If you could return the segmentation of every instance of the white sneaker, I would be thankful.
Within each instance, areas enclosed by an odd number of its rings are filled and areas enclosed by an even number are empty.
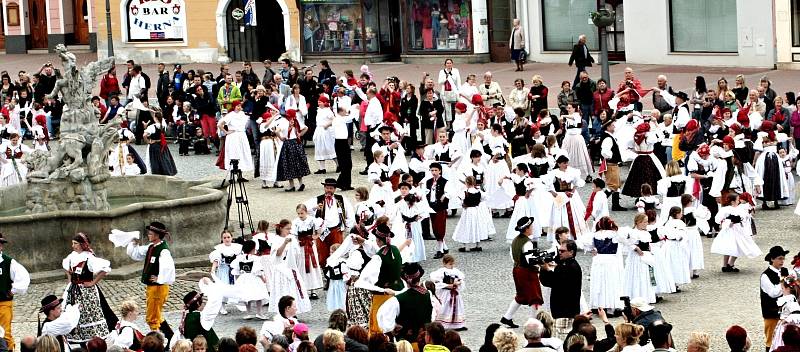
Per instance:
[[[234,306],[241,312],[245,312],[247,311],[247,307],[244,305],[238,304]]]
[[[227,315],[228,313],[228,312],[224,306],[224,304],[221,308],[219,313],[222,315]]]
[[[245,320],[249,320],[253,319],[254,316],[252,315],[246,315],[242,318]]]
[[[255,317],[258,319],[263,320],[267,320],[267,319],[266,315],[262,314],[257,314]]]

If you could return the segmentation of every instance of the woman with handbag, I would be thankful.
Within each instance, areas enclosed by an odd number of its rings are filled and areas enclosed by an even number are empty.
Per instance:
[[[513,61],[515,61],[517,67],[515,71],[523,71],[523,66],[527,55],[525,51],[525,42],[524,33],[520,23],[520,19],[514,19],[512,32],[509,41],[509,47],[511,50],[511,57]]]

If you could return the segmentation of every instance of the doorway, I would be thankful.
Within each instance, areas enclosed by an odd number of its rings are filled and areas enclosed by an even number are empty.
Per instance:
[[[45,0],[29,0],[30,27],[31,45],[31,49],[48,49],[47,16],[45,4]]]
[[[2,24],[4,23],[3,11],[0,10],[0,49],[5,49],[5,36],[4,27],[6,27]]]
[[[226,10],[226,21],[228,56],[235,61],[262,61],[268,59],[275,61],[286,51],[283,21],[284,21],[283,10],[276,0],[268,0],[256,1],[256,26],[246,25],[245,18],[237,19],[233,17],[234,10],[244,10],[246,0],[231,0]]]
[[[72,0],[73,3],[74,43],[84,45],[89,43],[88,7],[88,0]]]
[[[509,39],[511,35],[512,27],[512,9],[510,0],[489,0],[488,12],[489,24],[488,29],[489,33],[490,51],[490,57],[492,62],[510,62],[511,56],[509,45]]]
[[[402,37],[400,27],[400,21],[402,17],[400,13],[400,0],[382,1],[379,3],[380,29],[379,31],[381,39],[381,53],[388,55],[388,61],[399,61],[402,49],[401,46]]]
[[[614,24],[606,27],[608,54],[609,60],[618,61],[625,61],[624,22],[624,11],[623,0],[606,0],[606,8],[609,10],[614,11],[615,17]]]

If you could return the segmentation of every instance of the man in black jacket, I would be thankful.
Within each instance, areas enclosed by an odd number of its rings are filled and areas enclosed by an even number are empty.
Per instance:
[[[630,317],[633,323],[643,326],[645,329],[642,336],[640,337],[639,342],[640,346],[645,346],[650,341],[649,330],[656,322],[663,322],[664,319],[660,312],[655,310],[653,306],[648,303],[644,298],[638,297],[631,299],[630,304],[633,317]]]
[[[582,270],[575,258],[577,251],[577,246],[574,240],[567,240],[562,242],[559,248],[559,256],[556,263],[545,263],[541,266],[544,270],[540,271],[540,280],[542,285],[551,288],[550,303],[551,311],[553,316],[556,320],[555,332],[558,338],[563,338],[571,328],[573,319],[576,315],[580,314],[580,302],[582,279]]]
[[[568,65],[572,67],[573,61],[577,69],[575,77],[572,86],[574,87],[578,84],[580,72],[585,71],[585,67],[591,67],[594,62],[594,58],[592,57],[586,44],[586,36],[582,34],[578,38],[578,43],[574,45],[572,53],[570,57]]]
[[[169,90],[171,83],[170,73],[165,68],[165,63],[159,63],[157,67],[158,71],[158,77],[156,89],[156,96],[162,109],[165,107],[167,98],[170,94]]]

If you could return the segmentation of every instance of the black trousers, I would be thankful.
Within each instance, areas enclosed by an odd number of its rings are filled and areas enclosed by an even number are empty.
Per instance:
[[[339,166],[340,172],[337,182],[338,188],[351,188],[352,159],[350,147],[347,139],[336,139],[335,142],[334,147]]]
[[[371,136],[372,132],[375,131],[376,127],[368,127],[365,138],[366,138],[364,150],[364,155],[366,160],[366,164],[365,171],[369,166],[369,165],[373,163],[374,159],[372,150],[372,146],[376,143],[376,139]]]

